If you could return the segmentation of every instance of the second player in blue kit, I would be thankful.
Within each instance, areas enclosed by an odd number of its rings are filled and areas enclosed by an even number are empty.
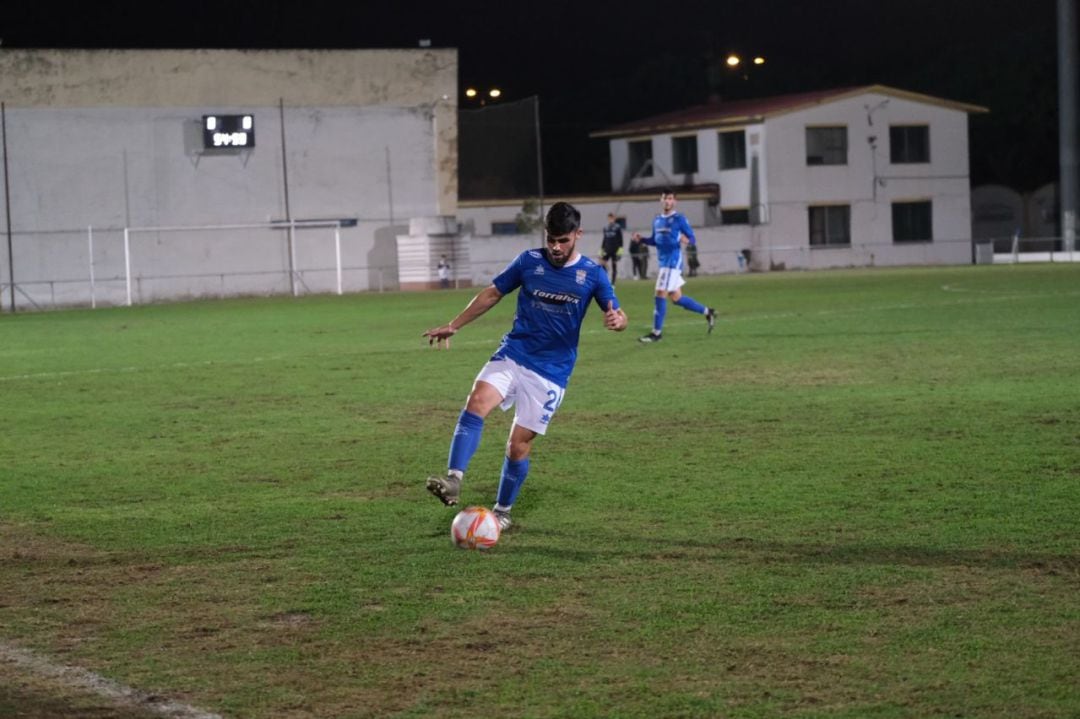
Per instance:
[[[651,236],[643,237],[638,233],[633,233],[633,240],[657,247],[659,269],[655,289],[653,330],[639,339],[644,343],[660,342],[666,316],[668,299],[685,310],[704,315],[706,322],[710,334],[715,326],[716,313],[714,309],[704,306],[691,297],[682,294],[681,288],[685,283],[682,277],[683,244],[696,244],[696,239],[690,224],[682,214],[675,211],[676,198],[673,190],[666,188],[661,191],[661,202],[662,212],[654,217]]]

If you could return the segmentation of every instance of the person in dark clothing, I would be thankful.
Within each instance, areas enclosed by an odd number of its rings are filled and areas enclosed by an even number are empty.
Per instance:
[[[647,279],[649,251],[647,245],[639,240],[632,238],[630,242],[630,253],[632,261],[632,276],[636,279]]]
[[[611,261],[610,277],[612,285],[616,284],[618,263],[621,258],[624,243],[622,229],[613,213],[608,213],[608,223],[604,228],[600,259],[600,264],[606,271],[608,267],[608,261]]]

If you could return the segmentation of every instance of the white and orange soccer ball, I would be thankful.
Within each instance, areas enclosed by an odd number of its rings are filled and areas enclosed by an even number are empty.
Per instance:
[[[459,512],[455,517],[451,526],[451,538],[455,545],[464,549],[487,549],[493,547],[500,538],[500,528],[499,523],[493,511],[484,507],[476,506],[471,506]]]

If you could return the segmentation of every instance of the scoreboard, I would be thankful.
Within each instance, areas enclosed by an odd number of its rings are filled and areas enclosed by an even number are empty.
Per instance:
[[[255,142],[254,115],[245,115],[204,115],[202,119],[203,139],[204,149],[241,149],[254,148]]]

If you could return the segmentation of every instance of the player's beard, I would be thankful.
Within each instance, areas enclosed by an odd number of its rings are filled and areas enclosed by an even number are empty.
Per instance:
[[[558,268],[562,268],[574,254],[576,245],[576,240],[557,247],[558,255],[557,258],[554,249],[550,245],[545,248],[548,261],[554,266]]]

